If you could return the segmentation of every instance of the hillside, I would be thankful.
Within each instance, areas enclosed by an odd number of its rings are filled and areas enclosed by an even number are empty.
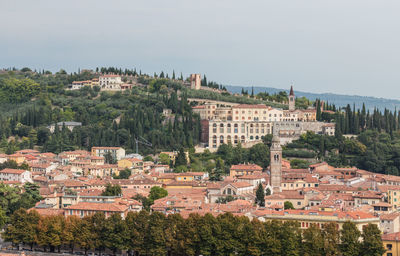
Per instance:
[[[353,105],[353,102],[357,108],[361,108],[364,102],[367,110],[368,108],[371,112],[376,107],[381,110],[386,108],[393,111],[396,109],[400,109],[400,100],[388,99],[372,97],[361,96],[353,95],[345,95],[328,93],[324,94],[312,93],[299,91],[295,91],[296,97],[305,97],[310,100],[314,100],[318,98],[324,101],[326,101],[337,106],[343,107],[349,104]],[[274,94],[278,93],[284,89],[282,89],[267,87],[254,87],[254,93],[256,94],[260,92],[266,92],[270,94]],[[233,93],[240,93],[243,87],[246,91],[246,89],[250,92],[252,87],[246,87],[225,85],[227,90]],[[283,91],[289,92],[289,88]]]

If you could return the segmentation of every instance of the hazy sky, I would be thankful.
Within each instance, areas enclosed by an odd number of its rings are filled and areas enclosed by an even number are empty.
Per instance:
[[[171,73],[173,69],[186,75],[193,73],[206,74],[208,79],[224,84],[288,88],[293,80],[297,90],[313,92],[329,92],[393,98],[400,99],[400,0],[262,0],[258,1],[228,0],[147,0],[141,1],[63,0],[24,0],[0,0],[0,67],[29,67],[41,69],[76,71],[80,68],[93,68],[97,66],[119,66],[125,68],[136,68],[148,73],[163,71]]]

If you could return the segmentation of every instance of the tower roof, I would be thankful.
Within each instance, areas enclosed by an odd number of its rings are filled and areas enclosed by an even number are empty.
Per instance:
[[[292,85],[290,91],[289,96],[294,96],[294,92],[293,87]]]
[[[280,139],[278,135],[277,137],[276,133],[274,136],[273,134],[272,142],[279,143],[280,143]]]

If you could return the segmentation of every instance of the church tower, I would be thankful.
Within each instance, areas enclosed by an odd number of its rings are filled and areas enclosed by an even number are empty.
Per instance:
[[[270,150],[270,184],[272,187],[274,193],[279,192],[281,191],[282,169],[282,149],[280,143],[279,137],[276,135],[274,135],[272,140],[272,144]]]
[[[293,87],[293,86],[292,84],[290,91],[288,99],[289,97],[289,111],[294,111],[295,109],[295,97]]]

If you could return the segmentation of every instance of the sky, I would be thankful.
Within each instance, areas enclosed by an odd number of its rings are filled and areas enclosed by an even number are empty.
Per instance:
[[[56,71],[62,68],[74,73],[79,69],[107,66],[115,66],[125,68],[136,68],[150,74],[163,71],[171,74],[173,70],[186,76],[192,73],[206,74],[208,79],[222,84],[242,86],[263,86],[287,89],[293,81],[296,90],[318,93],[335,93],[400,99],[400,1],[396,0],[205,0],[198,1],[188,0],[115,0],[111,1],[97,0],[0,0],[0,68],[14,67],[21,68],[27,66],[32,68]]]

